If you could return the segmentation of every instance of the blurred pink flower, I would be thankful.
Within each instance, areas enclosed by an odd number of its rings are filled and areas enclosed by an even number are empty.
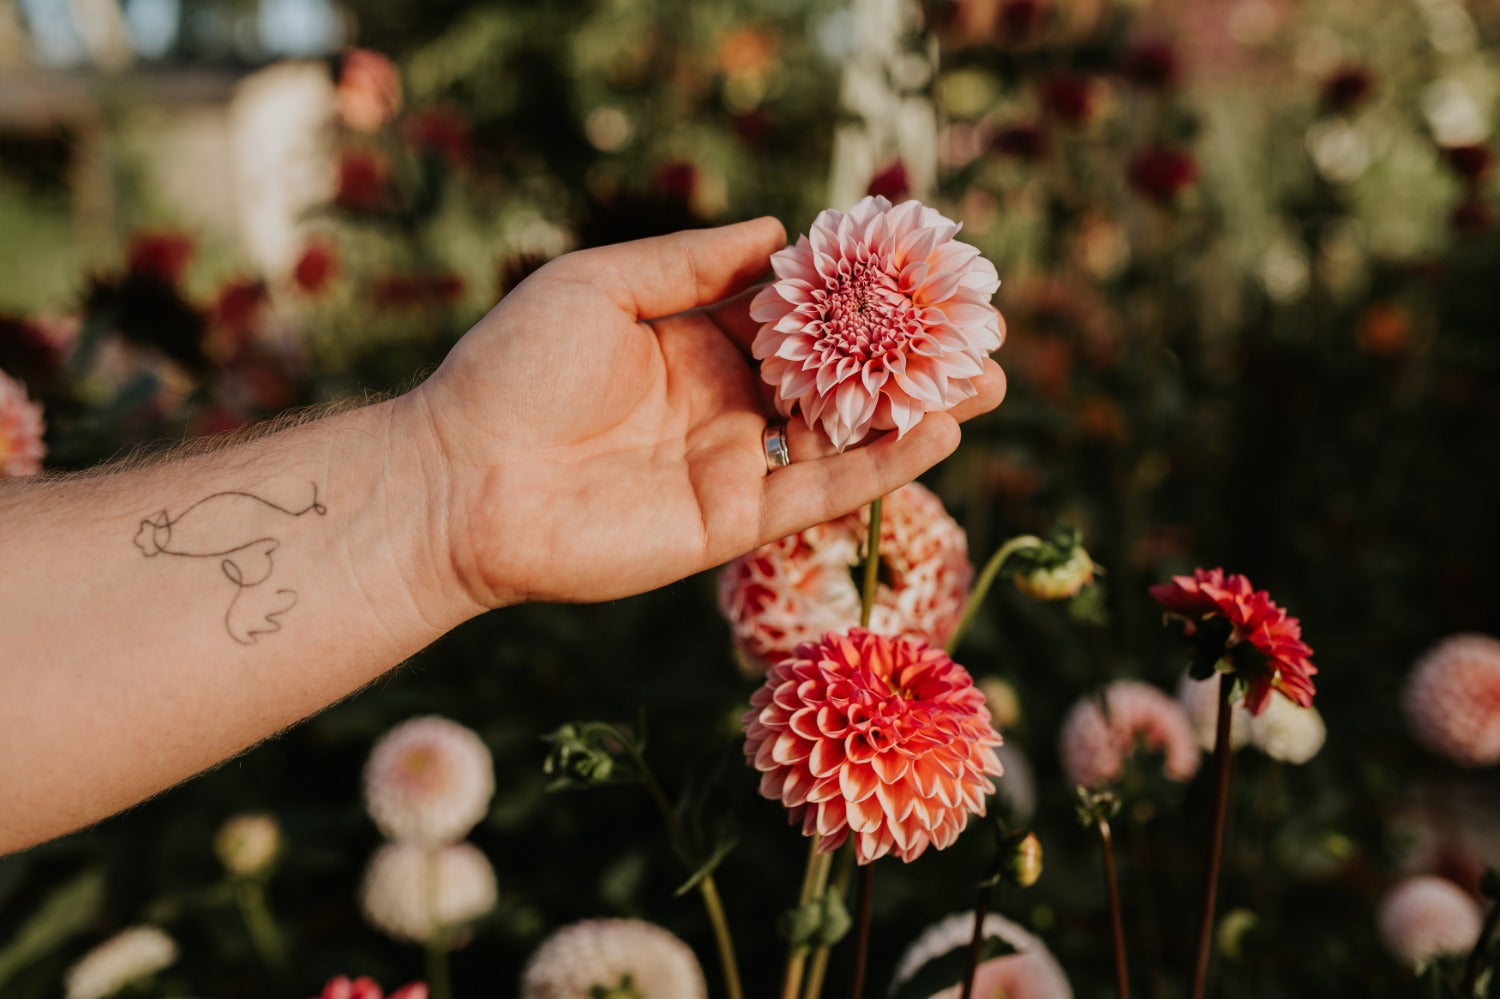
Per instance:
[[[375,132],[392,119],[401,106],[401,85],[397,68],[388,57],[368,49],[352,48],[344,54],[337,90],[337,107],[340,118],[349,127],[362,132]]]
[[[942,651],[923,642],[874,634],[857,628],[844,635],[829,633],[820,643],[806,643],[771,668],[745,716],[747,760],[762,772],[761,795],[785,804],[792,822],[801,820],[804,835],[820,835],[819,850],[831,853],[853,832],[856,862],[866,864],[891,852],[909,863],[931,846],[943,850],[957,838],[971,814],[980,815],[1002,769],[994,751],[1002,739],[992,726],[983,694],[973,685],[969,674]]]
[[[1254,591],[1245,575],[1226,575],[1221,567],[1210,570],[1198,568],[1192,576],[1174,576],[1170,582],[1150,587],[1150,595],[1165,607],[1167,616],[1182,622],[1186,639],[1208,652],[1202,642],[1218,640],[1217,631],[1225,630],[1222,649],[1211,650],[1231,659],[1234,674],[1248,682],[1244,703],[1251,715],[1258,715],[1265,707],[1274,689],[1302,707],[1311,707],[1315,690],[1311,677],[1318,671],[1311,661],[1312,649],[1301,640],[1301,623],[1271,600],[1267,591]]]
[[[474,731],[438,715],[413,718],[393,728],[374,745],[364,771],[364,787],[367,809],[381,832],[391,840],[431,845],[450,843],[464,837],[486,814],[494,789],[493,761],[489,749]]]
[[[29,400],[24,387],[0,371],[0,478],[29,475],[39,472],[46,450],[43,440],[44,424],[41,405]]]
[[[428,999],[428,986],[422,982],[413,982],[398,989],[386,997],[378,984],[368,977],[362,977],[352,980],[346,976],[337,976],[327,982],[317,999]]]
[[[1148,684],[1130,679],[1111,683],[1102,691],[1105,709],[1101,710],[1099,697],[1091,694],[1074,703],[1062,725],[1058,742],[1063,771],[1072,783],[1095,787],[1116,780],[1124,773],[1127,759],[1139,749],[1164,755],[1163,770],[1168,778],[1179,782],[1191,779],[1199,768],[1201,753],[1196,735],[1183,707],[1165,693]]]
[[[703,972],[692,949],[674,934],[653,924],[633,919],[591,919],[564,926],[550,935],[528,960],[521,979],[520,999],[582,999],[595,995],[613,995],[627,977],[632,986],[630,994],[646,997],[663,996],[672,999],[706,999],[708,991]]]
[[[985,937],[997,937],[1013,948],[1013,952],[986,961],[977,969],[972,996],[976,999],[1072,999],[1073,994],[1067,975],[1041,939],[1005,917],[992,913],[985,916],[984,931]],[[898,987],[914,978],[930,962],[968,947],[972,934],[974,917],[970,911],[950,916],[929,927],[911,944],[898,963],[894,978]],[[932,995],[931,999],[959,999],[961,982]]]
[[[759,671],[805,642],[815,641],[828,631],[844,631],[859,623],[860,596],[852,573],[862,563],[861,550],[868,528],[868,508],[771,543],[731,562],[721,572],[718,589],[720,609],[729,622],[735,644]],[[909,484],[886,497],[881,524],[880,558],[882,571],[869,626],[878,633],[919,638],[937,645],[945,644],[957,625],[968,596],[972,575],[964,531],[943,508],[940,498],[918,483]]]
[[[1436,876],[1422,875],[1407,879],[1390,891],[1381,901],[1377,917],[1381,937],[1388,949],[1405,962],[1420,967],[1439,957],[1465,954],[1473,948],[1481,929],[1481,913],[1476,901],[1454,883]]]
[[[846,212],[824,210],[797,243],[771,255],[777,280],[758,294],[751,304],[751,318],[762,324],[751,348],[766,382],[775,388],[777,408],[787,417],[799,410],[810,425],[819,426],[840,451],[874,432],[895,429],[903,436],[928,412],[948,409],[977,392],[970,381],[982,372],[985,357],[1002,344],[1000,321],[989,301],[1000,285],[994,266],[973,247],[953,239],[961,226],[915,200],[894,206],[884,197],[868,196]]]
[[[1429,750],[1460,764],[1471,766],[1490,766],[1500,762],[1500,640],[1480,634],[1458,634],[1443,641],[1425,653],[1413,667],[1402,693],[1402,708],[1412,733]]]

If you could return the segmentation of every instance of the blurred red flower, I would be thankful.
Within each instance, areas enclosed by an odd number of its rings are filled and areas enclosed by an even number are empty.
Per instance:
[[[1125,51],[1121,64],[1121,70],[1126,79],[1146,89],[1165,90],[1177,83],[1181,73],[1181,64],[1176,51],[1170,44],[1160,40],[1148,40],[1134,44]]]
[[[394,991],[387,998],[378,984],[368,977],[362,977],[352,980],[346,976],[337,976],[328,982],[319,996],[313,999],[428,999],[428,986],[422,982],[413,982]]]
[[[461,169],[469,163],[472,153],[470,124],[458,113],[448,108],[428,108],[411,113],[406,119],[404,129],[407,141],[416,151],[434,155],[441,159],[452,169]]]
[[[1094,116],[1098,108],[1100,93],[1097,81],[1081,74],[1063,73],[1051,77],[1043,83],[1041,93],[1041,104],[1052,116],[1068,125],[1077,126],[1088,123]]]
[[[192,238],[183,233],[163,230],[138,232],[132,237],[127,253],[127,268],[134,275],[155,277],[170,285],[175,285],[180,279],[191,257],[194,247]]]
[[[1357,65],[1345,65],[1337,69],[1324,81],[1322,95],[1323,104],[1330,109],[1342,113],[1348,113],[1357,109],[1374,92],[1375,78],[1367,68]]]
[[[1022,160],[1033,161],[1043,158],[1051,151],[1051,137],[1042,125],[1034,123],[1019,123],[1003,127],[996,132],[990,143],[991,148],[998,153],[1014,156]]]
[[[396,274],[376,277],[370,289],[372,303],[380,307],[424,307],[452,305],[462,297],[465,289],[464,281],[459,276],[451,274]]]
[[[339,162],[335,202],[341,207],[358,212],[374,212],[384,207],[388,199],[390,179],[389,165],[384,158],[374,153],[360,150],[349,150],[344,152]]]
[[[1482,143],[1445,147],[1443,153],[1445,160],[1456,175],[1471,183],[1480,179],[1489,171],[1494,157],[1488,146]]]
[[[1160,205],[1168,205],[1198,180],[1198,166],[1195,159],[1187,152],[1167,147],[1154,147],[1141,152],[1129,163],[1127,179],[1131,187],[1146,198]]]
[[[897,160],[877,172],[870,181],[865,194],[882,196],[895,203],[908,199],[911,194],[910,178],[903,162]]]
[[[312,295],[320,294],[327,289],[338,270],[338,259],[336,250],[332,244],[321,241],[307,243],[294,266],[292,275],[295,285],[302,291]]]

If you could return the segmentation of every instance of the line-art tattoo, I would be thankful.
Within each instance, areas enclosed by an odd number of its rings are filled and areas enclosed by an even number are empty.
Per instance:
[[[298,594],[291,589],[266,586],[274,568],[273,555],[282,544],[277,536],[248,536],[257,532],[236,525],[253,522],[254,516],[268,509],[296,519],[308,513],[325,516],[328,509],[318,501],[317,484],[313,482],[311,503],[299,510],[291,510],[249,492],[228,491],[211,494],[173,516],[165,509],[155,516],[141,521],[133,542],[147,558],[162,554],[194,558],[219,559],[219,568],[236,589],[223,619],[230,638],[242,645],[254,644],[259,636],[280,630],[280,617],[295,606]]]

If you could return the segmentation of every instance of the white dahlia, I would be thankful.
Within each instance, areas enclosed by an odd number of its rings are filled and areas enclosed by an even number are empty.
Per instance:
[[[364,771],[364,791],[368,812],[383,834],[391,840],[432,846],[462,840],[486,814],[494,791],[493,759],[489,750],[475,732],[457,723],[435,715],[411,719],[391,729],[374,745]]]
[[[393,939],[425,943],[438,932],[460,931],[493,909],[498,899],[495,872],[484,854],[468,842],[432,848],[410,843],[398,843],[382,846],[371,858],[361,890],[361,905],[368,922]]]
[[[628,978],[633,993],[643,999],[706,999],[708,994],[704,975],[692,950],[683,941],[659,926],[634,919],[594,919],[567,925],[550,935],[530,958],[522,974],[520,999],[590,999],[598,988],[607,991],[621,985]]]

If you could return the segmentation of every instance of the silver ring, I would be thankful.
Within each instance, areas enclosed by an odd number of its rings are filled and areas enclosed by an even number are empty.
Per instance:
[[[787,440],[787,421],[769,423],[763,432],[763,443],[768,473],[791,464]]]

